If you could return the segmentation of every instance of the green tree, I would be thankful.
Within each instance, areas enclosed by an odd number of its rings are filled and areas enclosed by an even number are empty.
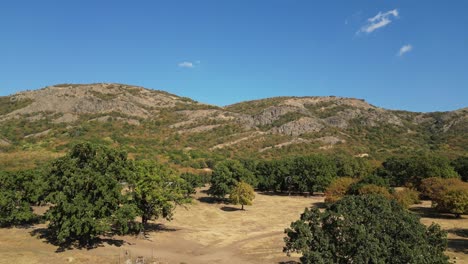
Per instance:
[[[419,156],[401,157],[392,157],[388,159],[382,164],[382,168],[379,169],[378,174],[383,177],[388,178],[392,186],[412,186],[417,188],[423,179],[431,177],[452,178],[458,178],[459,176],[452,166],[447,158],[433,155],[417,155]]]
[[[321,155],[312,155],[310,156],[298,157],[293,160],[292,165],[291,172],[292,178],[296,180],[295,184],[296,191],[303,192],[309,192],[311,193],[324,191],[331,183],[336,176],[337,169],[335,163],[329,158],[325,156]]]
[[[463,181],[467,182],[468,180],[468,156],[463,156],[465,157],[460,157],[456,159],[451,163],[455,170],[461,177]]]
[[[361,194],[359,190],[364,186],[368,185],[372,185],[382,187],[388,190],[389,186],[388,180],[384,178],[374,175],[370,175],[368,176],[363,178],[350,185],[347,192],[348,195],[357,195]]]
[[[228,161],[221,162],[216,165],[211,177],[210,183],[211,185],[208,193],[214,197],[221,199],[224,199],[226,195],[228,195],[233,187],[240,181],[244,181],[252,186],[257,186],[257,181],[253,172],[246,169],[239,161],[233,160],[226,160]]]
[[[326,197],[325,201],[328,203],[332,203],[337,201],[341,199],[342,197],[346,195],[350,186],[358,180],[353,178],[347,177],[342,177],[334,180],[330,185],[325,191],[325,195]]]
[[[166,166],[147,161],[140,161],[135,163],[133,167],[134,177],[131,183],[133,190],[133,198],[139,210],[143,225],[146,225],[149,220],[156,219],[161,217],[171,221],[176,206],[190,202],[190,191],[191,186],[183,179],[172,170]]]
[[[337,177],[344,177],[361,178],[369,175],[372,171],[372,167],[367,159],[354,157],[347,155],[336,155],[334,158],[334,162],[336,163],[337,171]]]
[[[74,146],[69,154],[56,160],[52,165],[48,183],[50,187],[50,193],[46,199],[54,205],[45,213],[50,222],[48,226],[54,240],[61,245],[70,244],[76,241],[81,245],[91,245],[98,236],[110,231],[115,222],[120,223],[119,227],[125,227],[122,223],[132,221],[136,215],[119,213],[120,210],[133,211],[128,209],[131,205],[124,206],[127,201],[122,194],[122,185],[118,179],[124,179],[128,178],[127,162],[125,153],[112,150],[106,147],[85,143]],[[120,234],[126,230],[119,230]],[[121,219],[116,219],[117,215]]]
[[[286,235],[284,251],[288,254],[295,252],[302,254],[301,261],[303,263],[417,263],[448,263],[448,259],[443,253],[446,247],[446,233],[436,225],[432,225],[428,228],[419,222],[418,217],[400,206],[396,201],[373,195],[365,195],[361,196],[347,196],[332,205],[325,211],[321,212],[316,208],[306,209],[299,219],[291,224],[291,227],[285,230]]]
[[[444,192],[441,197],[437,197],[437,208],[442,211],[446,211],[455,215],[455,217],[460,218],[462,214],[468,214],[468,188],[464,188],[458,187],[453,187]]]
[[[6,226],[26,224],[38,220],[38,216],[34,214],[31,205],[36,204],[42,201],[45,191],[46,184],[40,169],[35,170],[30,170],[14,172],[0,172],[0,226]]]
[[[248,184],[244,182],[240,181],[235,186],[231,191],[229,198],[230,202],[236,205],[241,203],[241,209],[244,210],[244,205],[252,205],[252,202],[255,197],[254,189]]]

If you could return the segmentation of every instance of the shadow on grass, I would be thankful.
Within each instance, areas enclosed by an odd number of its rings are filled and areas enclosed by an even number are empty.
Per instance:
[[[158,223],[147,223],[144,228],[145,232],[173,232],[178,231],[178,229],[166,227],[164,224]]]
[[[270,196],[282,196],[301,197],[324,197],[324,194],[319,192],[317,192],[312,195],[309,193],[308,192],[304,193],[296,193],[278,192],[262,191],[258,191],[259,194]]]
[[[53,238],[51,231],[46,228],[36,228],[30,232],[30,236],[37,237],[44,240],[45,242],[58,247],[56,250],[57,253],[72,249],[84,249],[91,250],[99,247],[103,247],[105,244],[120,247],[128,243],[121,239],[116,239],[109,237],[96,238],[86,243],[80,243],[76,241],[69,241],[64,243],[60,243]]]
[[[224,206],[220,208],[222,210],[228,212],[238,211],[242,211],[242,209],[240,208],[228,206]]]
[[[468,228],[453,228],[446,231],[448,231],[448,232],[456,235],[461,237],[468,238]],[[468,244],[467,246],[468,249]],[[468,241],[466,242],[468,243]]]
[[[196,199],[199,201],[205,203],[213,204],[215,203],[219,203],[223,202],[219,199],[213,197],[209,197],[205,196],[207,197],[200,197]]]
[[[468,254],[468,249],[467,244],[468,246],[468,241],[465,239],[448,239],[448,249],[449,249],[456,252],[461,252],[465,254]]]
[[[411,211],[417,214],[421,217],[429,218],[448,219],[459,219],[461,218],[456,218],[453,214],[441,213],[436,210],[437,209],[425,207],[420,206],[417,206],[410,208],[410,212]]]
[[[294,261],[282,261],[277,264],[300,264],[300,262]]]

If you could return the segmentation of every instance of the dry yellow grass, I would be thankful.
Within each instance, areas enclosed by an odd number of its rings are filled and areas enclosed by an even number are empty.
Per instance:
[[[114,237],[114,242],[123,244],[119,246],[105,243],[101,246],[93,250],[76,249],[58,253],[54,252],[57,248],[29,235],[33,228],[21,229],[17,228],[5,229],[0,229],[0,263],[123,263],[126,258],[142,256],[148,259],[153,259],[160,263],[277,263],[283,261],[299,260],[295,258],[289,258],[282,253],[284,230],[290,223],[298,218],[305,208],[323,202],[323,197],[275,196],[257,194],[253,206],[247,206],[245,211],[237,210],[239,208],[230,205],[211,203],[205,193],[199,192],[194,203],[186,208],[178,208],[172,222],[160,221],[154,224],[157,228],[149,232],[147,238],[141,238],[130,236]],[[468,263],[467,253],[468,238],[453,233],[455,229],[468,230],[468,219],[441,218],[433,218],[424,210],[429,210],[430,204],[426,202],[417,206],[417,212],[425,216],[421,221],[425,224],[429,224],[433,221],[441,224],[444,229],[450,229],[449,238],[449,244],[452,248],[448,251],[449,256],[458,258],[456,263]],[[43,224],[34,228],[44,228]]]

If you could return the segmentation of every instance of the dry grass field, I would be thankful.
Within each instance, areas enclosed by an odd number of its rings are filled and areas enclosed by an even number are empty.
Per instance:
[[[154,224],[146,238],[130,236],[116,237],[105,240],[95,249],[74,249],[56,253],[57,247],[47,243],[38,236],[46,225],[41,225],[25,228],[0,229],[0,263],[105,263],[124,263],[128,259],[145,258],[146,263],[277,263],[298,260],[297,258],[288,258],[282,253],[284,229],[302,213],[305,207],[322,204],[324,197],[275,196],[257,194],[253,206],[246,207],[246,211],[242,211],[231,205],[212,203],[204,192],[198,192],[193,204],[185,208],[178,208],[172,222],[160,221]],[[427,225],[434,221],[441,224],[443,228],[449,230],[450,248],[449,255],[459,263],[468,263],[468,223],[467,216],[463,219],[455,219],[450,216],[436,218],[431,214],[430,203],[426,202],[412,208],[423,216],[422,222]]]

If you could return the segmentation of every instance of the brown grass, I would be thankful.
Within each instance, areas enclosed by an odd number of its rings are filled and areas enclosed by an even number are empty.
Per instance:
[[[247,206],[245,212],[231,205],[214,203],[204,192],[199,191],[192,205],[185,208],[178,208],[173,221],[158,221],[153,223],[146,237],[122,236],[106,240],[100,247],[91,250],[75,249],[57,253],[56,247],[30,235],[33,229],[44,228],[44,224],[26,228],[0,229],[0,263],[124,263],[126,259],[141,256],[148,260],[152,259],[159,263],[275,263],[298,260],[297,257],[289,258],[282,253],[284,230],[292,221],[296,220],[307,206],[322,204],[324,197],[278,196],[256,194],[253,206]],[[449,215],[438,217],[431,214],[429,201],[413,207],[415,211],[423,216],[422,223],[427,224],[436,222],[449,231],[449,256],[458,258],[457,263],[468,263],[466,247],[468,240],[466,232],[468,225],[467,215],[462,219],[456,219]]]

